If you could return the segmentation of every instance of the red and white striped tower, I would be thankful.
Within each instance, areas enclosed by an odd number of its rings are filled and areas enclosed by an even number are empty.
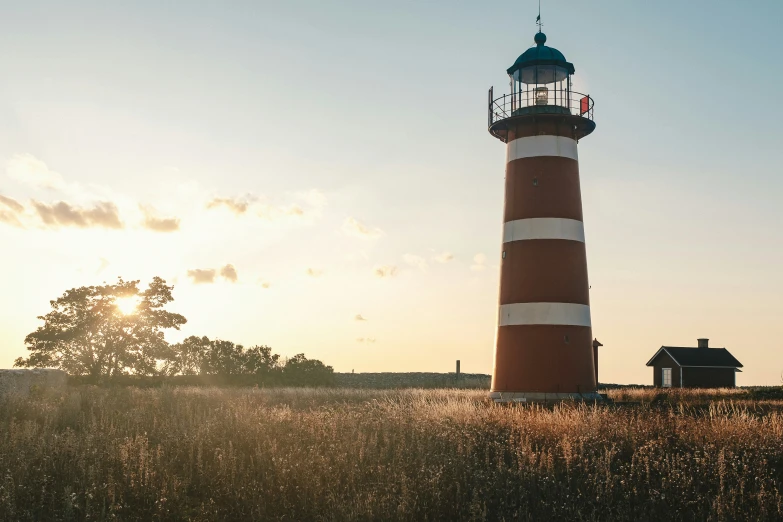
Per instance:
[[[534,39],[536,45],[523,53],[508,71],[512,93],[496,98],[489,92],[489,133],[506,143],[507,153],[499,315],[491,395],[496,401],[534,401],[573,398],[597,399],[584,231],[577,148],[578,141],[595,129],[592,98],[571,90],[571,78],[575,69],[558,50],[545,46],[546,37],[540,30]]]

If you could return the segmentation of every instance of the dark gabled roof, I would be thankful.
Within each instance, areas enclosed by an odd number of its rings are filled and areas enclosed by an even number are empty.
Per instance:
[[[724,367],[729,367],[736,368],[744,366],[724,348],[702,348],[674,347],[662,346],[647,364],[648,367],[658,356],[662,352],[666,352],[679,366],[701,366]]]

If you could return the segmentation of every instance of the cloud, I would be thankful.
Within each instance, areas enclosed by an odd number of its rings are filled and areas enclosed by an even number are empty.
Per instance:
[[[361,322],[366,321],[368,320],[361,315],[363,314],[356,314],[354,318],[355,321],[359,321]]]
[[[373,270],[374,275],[379,278],[387,278],[395,276],[397,272],[397,267],[389,265],[385,265],[381,266],[376,266]]]
[[[376,341],[376,339],[371,337],[366,337],[368,338],[362,337],[356,338],[356,340],[359,343],[375,343]]]
[[[22,224],[15,213],[0,208],[0,222],[16,227],[20,228],[24,228],[23,224]]]
[[[238,277],[237,272],[235,268],[232,264],[227,264],[220,269],[220,276],[229,281],[233,283],[238,281]]]
[[[0,204],[1,204],[8,208],[15,213],[22,213],[24,210],[24,206],[14,199],[0,194]]]
[[[454,255],[447,251],[445,251],[433,257],[433,260],[439,263],[444,264],[449,262],[453,260],[454,259]]]
[[[304,211],[299,205],[295,204],[294,204],[292,205],[291,205],[286,208],[281,208],[282,211],[287,215],[300,216],[304,215]]]
[[[207,202],[206,209],[226,208],[238,216],[252,212],[263,219],[274,220],[289,217],[302,217],[307,216],[320,217],[321,209],[326,205],[326,197],[316,189],[308,192],[294,193],[287,196],[295,201],[283,204],[275,202],[267,202],[265,197],[250,194],[240,197],[214,197]]]
[[[234,283],[238,281],[238,274],[235,268],[232,264],[227,264],[218,270],[214,269],[192,269],[187,271],[187,276],[190,277],[194,284],[213,284],[218,275],[228,281]]]
[[[156,216],[156,214],[153,208],[148,206],[139,206],[144,215],[144,219],[142,226],[147,229],[152,231],[165,233],[178,231],[180,228],[180,219],[175,217],[161,218]]]
[[[99,202],[87,207],[76,206],[63,201],[48,204],[32,199],[31,204],[33,209],[44,225],[50,228],[72,227],[81,228],[96,228],[123,229],[125,225],[120,218],[118,208],[114,203],[106,201]],[[14,226],[25,227],[19,218],[25,211],[25,207],[15,199],[6,196],[0,195],[0,221]]]
[[[428,265],[427,261],[422,257],[412,254],[404,254],[403,259],[407,264],[418,268],[423,271],[427,271]]]
[[[187,276],[191,278],[192,282],[195,284],[210,284],[214,283],[216,272],[214,269],[193,269],[187,271]]]
[[[24,206],[12,198],[0,195],[0,205],[7,208],[0,208],[0,222],[16,227],[23,228],[23,225],[19,219],[18,214],[21,214],[24,210]]]
[[[63,188],[65,184],[63,178],[59,173],[52,170],[42,161],[30,154],[16,154],[6,163],[6,172],[9,177],[19,182],[39,188],[59,189]]]
[[[95,227],[114,229],[121,229],[125,226],[120,219],[117,207],[113,202],[98,202],[92,208],[76,207],[62,201],[50,205],[33,200],[32,205],[44,224],[53,228],[68,227],[88,228]]]
[[[327,198],[323,193],[315,189],[304,192],[290,193],[286,196],[295,202],[285,204],[273,203],[266,203],[258,204],[257,214],[262,217],[270,220],[287,217],[308,218],[322,218],[322,209],[326,206]]]
[[[289,216],[300,217],[306,215],[304,210],[299,204],[281,205],[276,205],[263,203],[256,205],[256,213],[259,217],[270,220],[274,220],[283,217]]]
[[[473,259],[474,263],[469,267],[473,271],[484,271],[487,267],[486,263],[487,259],[483,252],[475,255]]]
[[[383,231],[378,228],[371,228],[351,217],[347,217],[340,229],[347,235],[368,240],[377,239],[383,235]]]
[[[305,271],[307,275],[313,277],[318,277],[322,275],[323,274],[323,270],[315,268],[309,268]]]
[[[248,209],[250,202],[245,198],[225,198],[215,197],[207,203],[207,209],[213,209],[221,207],[227,208],[237,215],[245,214]]]

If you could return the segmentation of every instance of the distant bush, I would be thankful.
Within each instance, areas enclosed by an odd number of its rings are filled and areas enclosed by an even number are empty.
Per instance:
[[[783,399],[783,386],[778,386],[774,387],[755,387],[748,389],[749,397],[756,400],[779,400]]]
[[[231,349],[232,359],[230,371],[181,375],[158,375],[154,376],[138,375],[121,375],[106,377],[80,376],[69,376],[68,384],[77,385],[130,386],[147,388],[166,386],[257,386],[264,387],[287,386],[306,386],[310,387],[331,386],[335,384],[333,367],[325,365],[320,360],[308,359],[301,353],[282,363],[269,367],[257,366],[258,351],[253,349],[246,351],[237,346]],[[225,347],[227,343],[217,340],[218,345]],[[241,362],[242,366],[232,366],[237,361]],[[247,366],[248,360],[252,362],[253,366]]]
[[[302,354],[297,354],[287,360],[282,369],[283,382],[287,384],[296,385],[305,385],[309,386],[330,385],[334,384],[334,372],[332,367],[324,365],[320,360],[308,359]]]

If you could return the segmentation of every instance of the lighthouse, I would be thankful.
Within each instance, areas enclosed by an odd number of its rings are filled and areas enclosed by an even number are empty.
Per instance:
[[[491,87],[488,100],[488,131],[506,145],[505,195],[503,217],[498,321],[492,381],[490,397],[499,402],[522,402],[572,399],[597,399],[588,278],[577,143],[595,130],[592,97],[572,90],[572,77],[576,70],[560,51],[546,45],[547,37],[540,29],[534,38],[534,46],[525,51],[508,70],[511,92],[496,98]]]

